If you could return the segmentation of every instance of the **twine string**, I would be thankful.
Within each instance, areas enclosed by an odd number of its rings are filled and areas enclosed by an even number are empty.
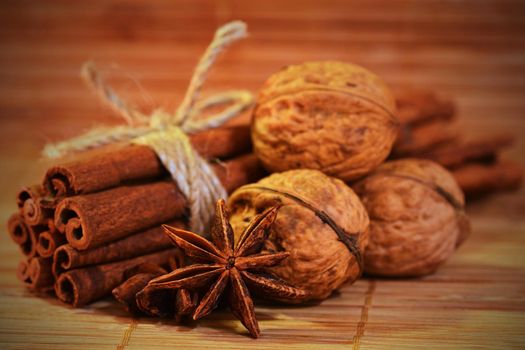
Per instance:
[[[81,76],[88,86],[99,98],[103,102],[118,115],[119,115],[131,126],[144,125],[148,123],[148,117],[124,101],[118,95],[103,78],[93,61],[88,61],[81,67]]]
[[[250,92],[243,90],[234,90],[222,92],[202,101],[197,101],[210,69],[220,54],[232,43],[247,36],[246,23],[239,21],[232,21],[217,29],[214,37],[197,65],[184,98],[175,113],[169,114],[160,109],[154,110],[149,116],[144,114],[123,100],[118,95],[104,80],[93,62],[88,62],[82,67],[81,75],[103,102],[124,119],[127,125],[95,128],[80,136],[54,144],[47,144],[43,150],[44,157],[55,158],[71,153],[97,148],[110,144],[124,141],[146,145],[152,148],[168,171],[187,201],[189,209],[189,227],[196,232],[204,232],[212,219],[216,201],[227,197],[227,193],[211,167],[192,147],[188,134],[218,127],[253,104],[253,97]],[[206,118],[199,118],[207,108],[228,103],[228,108]]]
[[[206,80],[209,70],[216,60],[219,54],[224,50],[232,43],[247,36],[246,24],[240,21],[234,21],[224,25],[217,30],[212,41],[201,58],[192,77],[184,98],[182,102],[179,106],[174,116],[174,123],[180,125],[184,125],[186,121],[191,115],[192,108],[199,96],[201,88]]]

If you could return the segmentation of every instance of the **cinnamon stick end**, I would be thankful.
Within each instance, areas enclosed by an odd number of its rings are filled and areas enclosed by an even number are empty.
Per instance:
[[[74,180],[72,174],[68,171],[67,167],[59,166],[55,166],[48,169],[44,178],[43,187],[45,191],[54,197],[63,197],[74,194],[73,187],[73,182]]]
[[[19,213],[14,213],[8,220],[7,225],[7,229],[10,236],[12,240],[16,243],[20,245],[24,244],[29,238],[28,228],[24,221],[22,217]]]
[[[59,276],[55,284],[55,292],[59,300],[74,307],[78,307],[82,305],[79,298],[79,292],[77,284],[72,275],[65,273]]]
[[[18,266],[16,274],[18,279],[22,282],[28,286],[31,282],[29,274],[29,264],[27,260],[21,260]]]

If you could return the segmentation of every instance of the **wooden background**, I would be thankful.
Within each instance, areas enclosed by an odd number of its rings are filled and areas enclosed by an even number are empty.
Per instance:
[[[15,208],[14,196],[17,188],[40,180],[45,164],[37,159],[44,142],[78,134],[97,124],[118,122],[86,89],[78,77],[80,63],[93,58],[114,75],[123,94],[145,109],[160,106],[174,108],[181,99],[194,66],[217,26],[235,18],[247,21],[251,37],[233,46],[214,69],[207,86],[208,92],[229,88],[247,88],[256,92],[266,77],[285,65],[309,60],[336,59],[359,63],[380,74],[390,85],[431,88],[456,98],[461,115],[461,125],[471,136],[494,130],[510,130],[518,136],[517,145],[506,156],[525,163],[525,1],[502,0],[438,1],[365,0],[359,1],[298,0],[286,1],[251,0],[193,1],[150,0],[96,1],[1,1],[0,14],[0,219],[3,223]],[[433,276],[409,280],[363,279],[317,306],[285,308],[266,305],[256,307],[264,336],[256,341],[248,338],[239,323],[226,312],[220,312],[199,323],[186,326],[154,319],[132,319],[112,303],[102,301],[86,309],[73,310],[51,299],[36,298],[22,288],[14,275],[20,254],[5,234],[0,235],[0,349],[56,349],[87,348],[95,349],[196,348],[351,348],[356,349],[413,348],[525,347],[525,191],[515,193],[499,194],[469,205],[474,231],[470,240]]]

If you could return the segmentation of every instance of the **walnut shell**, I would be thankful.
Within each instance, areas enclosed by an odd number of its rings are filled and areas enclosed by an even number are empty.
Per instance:
[[[300,168],[316,169],[346,181],[354,179],[370,172],[386,159],[396,138],[399,126],[395,113],[395,101],[389,89],[379,77],[359,66],[341,62],[327,61],[325,62],[311,62],[287,67],[269,78],[261,90],[253,113],[252,128],[252,139],[255,152],[269,172],[276,172]]]
[[[469,221],[464,211],[464,195],[451,174],[439,164],[428,160],[412,159],[404,159],[384,163],[371,174],[353,186],[367,209],[370,217],[370,238],[365,255],[365,272],[373,275],[390,276],[419,276],[432,273],[442,264],[469,235],[470,229]]]
[[[257,183],[241,187],[232,194],[228,202],[230,210],[230,220],[237,240],[244,229],[254,216],[275,205],[281,205],[276,220],[272,226],[265,249],[276,251],[288,251],[291,255],[278,266],[271,268],[270,272],[286,280],[296,286],[306,289],[310,294],[310,299],[324,299],[345,282],[357,279],[361,273],[361,268],[356,256],[350,252],[349,247],[339,239],[334,227],[344,230],[339,232],[347,239],[353,236],[356,240],[355,248],[357,256],[361,256],[367,242],[369,220],[365,209],[358,197],[349,186],[337,179],[329,177],[319,171],[303,169],[274,174],[261,180]]]

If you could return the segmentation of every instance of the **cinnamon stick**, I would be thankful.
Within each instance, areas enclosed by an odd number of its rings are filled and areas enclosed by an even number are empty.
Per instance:
[[[186,200],[172,180],[151,183],[131,186],[122,186],[101,192],[65,198],[58,206],[55,213],[55,226],[61,232],[65,232],[67,240],[71,246],[79,250],[90,249],[129,235],[134,232],[166,222],[184,215],[186,210]],[[226,190],[230,192],[246,183],[255,181],[264,175],[264,171],[254,154],[248,154],[220,164],[212,165]]]
[[[66,243],[66,239],[65,236],[57,231],[49,232],[51,231],[44,231],[39,235],[38,240],[36,247],[37,253],[42,257],[52,257],[56,249],[60,246]]]
[[[43,189],[40,185],[33,185],[22,189],[17,196],[17,204],[24,218],[25,222],[29,225],[40,225],[45,224],[48,219],[53,217],[55,206],[56,208],[56,200],[52,198],[47,197]]]
[[[433,91],[418,90],[406,90],[404,91],[398,91],[395,95],[397,107],[397,116],[401,124],[401,125],[416,124],[438,119],[443,120],[452,120],[455,114],[455,107],[453,102],[449,99],[444,98],[437,95]]]
[[[138,309],[145,314],[152,316],[164,318],[172,317],[175,315],[176,301],[176,291],[171,289],[154,289],[146,287],[136,294],[136,304]]]
[[[491,164],[475,163],[469,163],[452,170],[454,177],[467,196],[475,196],[494,191],[515,189],[519,187],[523,179],[523,168],[519,164],[509,161],[499,161]]]
[[[55,218],[55,225],[60,232],[65,232],[67,240],[72,247],[81,250],[91,249],[124,237],[143,229],[169,221],[184,214],[185,208],[185,202],[184,198],[173,181],[168,180],[141,185],[119,187],[102,192],[65,198],[57,208]]]
[[[29,265],[28,261],[24,259],[25,260],[20,261],[19,265],[18,265],[16,274],[18,279],[26,285],[27,285],[28,287],[31,282],[29,272]]]
[[[198,293],[182,288],[176,290],[152,288],[146,285],[143,289],[136,294],[136,303],[137,309],[151,316],[164,317],[170,317],[174,316],[178,322],[185,316],[192,314],[198,303]],[[171,270],[183,267],[185,258],[181,250],[177,250],[175,255],[170,258],[169,263]]]
[[[54,214],[53,217],[48,219],[47,220],[45,224],[47,227],[47,231],[52,233],[55,232],[59,232],[56,228],[54,220]]]
[[[49,169],[45,176],[44,183],[44,188],[53,195],[59,197],[91,193],[126,184],[134,181],[157,178],[167,175],[166,171],[154,151],[149,147],[142,145],[127,144],[125,145],[112,145],[99,150],[90,152],[84,156],[80,155],[73,161],[57,165]],[[249,125],[240,125],[216,129],[189,136],[193,146],[204,158],[228,158],[248,152],[251,148],[250,130]]]
[[[20,246],[23,254],[24,254],[29,258],[35,257],[37,254],[37,245],[39,237],[41,233],[47,231],[47,226],[39,225],[34,226],[27,226],[28,230],[29,238],[24,244]]]
[[[175,293],[175,318],[177,322],[180,322],[184,317],[192,315],[198,304],[198,299],[199,297],[198,292],[193,291],[183,288],[179,288]],[[179,250],[176,255],[172,256],[169,261],[169,264],[172,271],[179,268],[186,266],[186,260],[185,256],[183,252]],[[144,308],[144,299],[141,304]],[[150,295],[156,292],[149,292]]]
[[[451,126],[448,121],[438,119],[423,123],[416,126],[407,125],[402,127],[392,151],[394,157],[409,156],[416,156],[437,146],[442,144],[451,142],[458,138],[458,133],[452,124]]]
[[[63,302],[71,305],[75,307],[79,307],[104,297],[110,294],[112,290],[123,282],[126,276],[126,271],[136,266],[147,262],[162,266],[166,264],[170,256],[174,253],[175,249],[171,248],[162,251],[122,261],[72,270],[64,273],[59,276],[55,284],[55,291],[58,298]]]
[[[496,158],[496,153],[502,149],[511,146],[514,141],[513,135],[506,133],[500,133],[486,136],[476,139],[470,141],[445,144],[421,155],[422,157],[433,160],[448,168],[451,168],[459,166],[470,161],[475,161],[487,159],[491,160]]]
[[[136,298],[136,294],[142,290],[148,283],[148,282],[154,278],[167,273],[167,271],[158,265],[147,264],[145,265],[141,265],[134,274],[127,278],[127,280],[113,290],[112,293],[116,300],[125,306],[126,310],[134,314],[139,314],[140,310],[137,305]]]
[[[14,213],[9,217],[7,224],[7,230],[9,235],[14,242],[19,245],[24,245],[29,238],[29,230],[21,214],[19,213]],[[21,249],[24,250],[24,248]]]
[[[26,200],[39,197],[43,195],[44,191],[41,185],[33,185],[22,188],[17,194],[16,201],[17,205],[20,210],[22,209]]]
[[[173,246],[171,241],[160,226],[156,226],[134,234],[102,246],[88,250],[80,251],[67,244],[57,248],[54,254],[53,265],[53,274],[56,276],[67,270],[85,266],[103,264],[127,259],[143,255]],[[177,220],[168,224],[176,227],[183,228],[186,226],[183,221]]]
[[[28,272],[30,281],[29,288],[40,291],[49,291],[53,289],[53,285],[55,281],[54,277],[51,270],[52,260],[51,258],[33,257],[29,262]]]
[[[24,218],[29,225],[42,225],[47,223],[48,219],[54,217],[54,212],[57,202],[55,199],[43,197],[38,198],[30,198],[24,202],[23,211]]]
[[[9,219],[7,225],[7,229],[10,236],[15,243],[19,246],[22,253],[29,258],[34,257],[37,253],[36,247],[39,235],[47,229],[47,227],[42,225],[34,226],[28,226],[20,213],[14,213]]]

